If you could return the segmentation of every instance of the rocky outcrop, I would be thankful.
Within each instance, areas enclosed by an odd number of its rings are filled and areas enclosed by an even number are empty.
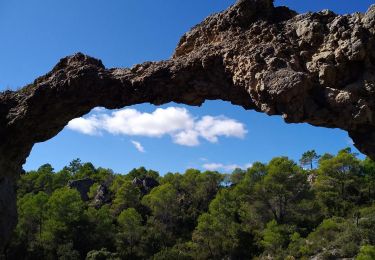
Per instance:
[[[91,186],[93,186],[95,182],[92,179],[88,178],[84,178],[86,179],[74,180],[70,180],[67,185],[68,187],[72,189],[76,189],[79,193],[83,201],[87,201],[89,200],[88,193],[90,190]]]
[[[142,193],[142,194],[146,194],[152,189],[155,187],[159,186],[159,182],[153,178],[147,176],[143,178],[137,178],[137,177],[133,179],[132,184],[138,187]]]
[[[111,195],[108,188],[107,184],[100,184],[97,189],[95,196],[92,203],[94,207],[98,209],[99,208],[105,204],[110,202],[111,200]]]
[[[287,123],[306,122],[316,126],[339,128],[347,131],[360,151],[375,159],[375,97],[375,5],[365,13],[340,16],[328,11],[299,15],[285,7],[273,7],[273,0],[241,0],[225,11],[211,16],[183,36],[171,60],[156,62],[148,62],[129,68],[105,68],[101,61],[81,54],[77,54],[63,59],[47,74],[37,79],[31,84],[18,91],[0,93],[0,177],[4,184],[0,186],[0,194],[8,194],[0,199],[10,203],[0,203],[0,212],[13,212],[15,198],[9,187],[22,170],[22,166],[35,143],[45,141],[58,134],[71,119],[84,115],[97,105],[112,109],[145,102],[158,105],[173,101],[190,105],[200,105],[206,100],[220,99],[240,106],[273,115],[282,115]],[[13,214],[2,214],[0,224],[0,248],[4,243],[13,220]]]

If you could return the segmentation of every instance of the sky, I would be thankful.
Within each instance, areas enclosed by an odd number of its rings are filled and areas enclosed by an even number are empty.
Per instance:
[[[35,145],[24,167],[27,170],[35,169],[45,163],[50,163],[57,171],[76,158],[91,162],[96,166],[111,168],[116,172],[125,173],[135,167],[144,166],[158,171],[162,174],[194,168],[230,172],[236,167],[246,168],[256,161],[266,162],[276,156],[287,156],[297,161],[303,152],[314,148],[320,154],[327,152],[334,153],[348,146],[352,147],[352,142],[346,132],[336,129],[317,128],[306,124],[285,124],[279,116],[271,117],[241,108],[222,101],[208,101],[200,107],[191,107],[172,103],[157,107],[147,104],[143,104],[112,111],[96,108],[89,114],[73,121],[54,138],[46,142]],[[114,0],[110,1],[92,0],[11,0],[0,0],[0,91],[7,89],[15,90],[31,82],[37,77],[46,73],[63,57],[77,52],[81,52],[101,59],[106,67],[128,67],[141,62],[168,59],[183,34],[210,14],[221,11],[233,4],[234,0],[223,0],[219,1],[201,0],[178,1],[174,0]],[[364,12],[375,0],[329,0],[302,1],[298,0],[277,0],[275,5],[285,5],[301,13],[329,9],[340,14]]]

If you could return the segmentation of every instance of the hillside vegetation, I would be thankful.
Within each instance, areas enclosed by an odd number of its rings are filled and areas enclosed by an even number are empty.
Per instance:
[[[375,259],[375,163],[367,158],[361,161],[349,148],[340,151],[335,155],[326,154],[319,156],[313,151],[305,152],[298,163],[284,157],[276,157],[266,164],[257,162],[246,170],[237,169],[231,174],[189,169],[182,173],[168,173],[161,177],[156,171],[143,168],[135,169],[126,174],[116,174],[111,169],[96,168],[90,163],[83,163],[77,159],[57,173],[48,163],[37,170],[24,173],[18,183],[18,202],[19,222],[12,239],[3,254],[6,259],[307,259],[314,257],[321,259],[354,258],[359,259]]]

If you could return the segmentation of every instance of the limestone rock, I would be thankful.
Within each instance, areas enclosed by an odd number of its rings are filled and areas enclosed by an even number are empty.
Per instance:
[[[93,202],[93,206],[94,204],[95,208],[99,208],[105,204],[110,202],[111,199],[109,190],[106,184],[102,184],[100,185],[99,185],[95,196]]]

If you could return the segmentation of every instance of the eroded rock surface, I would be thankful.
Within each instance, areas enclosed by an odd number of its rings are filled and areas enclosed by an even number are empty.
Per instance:
[[[140,190],[144,195],[151,191],[154,187],[156,187],[160,185],[158,181],[155,179],[151,177],[148,177],[140,178],[137,177],[132,180],[132,184],[138,187]]]
[[[168,61],[142,63],[129,69],[106,69],[100,60],[79,54],[64,58],[47,74],[37,79],[31,84],[16,92],[8,91],[0,94],[0,194],[6,194],[0,198],[0,248],[9,236],[10,226],[14,226],[14,192],[11,188],[34,144],[53,138],[71,119],[84,115],[97,105],[112,109],[145,102],[157,105],[173,101],[190,105],[201,105],[205,100],[221,99],[243,107],[273,115],[282,115],[287,123],[307,122],[313,125],[346,130],[359,150],[375,159],[375,106],[375,5],[364,14],[358,13],[340,16],[328,11],[300,15],[284,7],[274,7],[272,0],[242,0],[224,12],[211,16],[182,37],[173,57]]]
[[[98,187],[94,198],[92,204],[97,209],[101,207],[105,204],[110,202],[111,200],[110,192],[108,187],[106,183],[103,183],[98,186]]]

